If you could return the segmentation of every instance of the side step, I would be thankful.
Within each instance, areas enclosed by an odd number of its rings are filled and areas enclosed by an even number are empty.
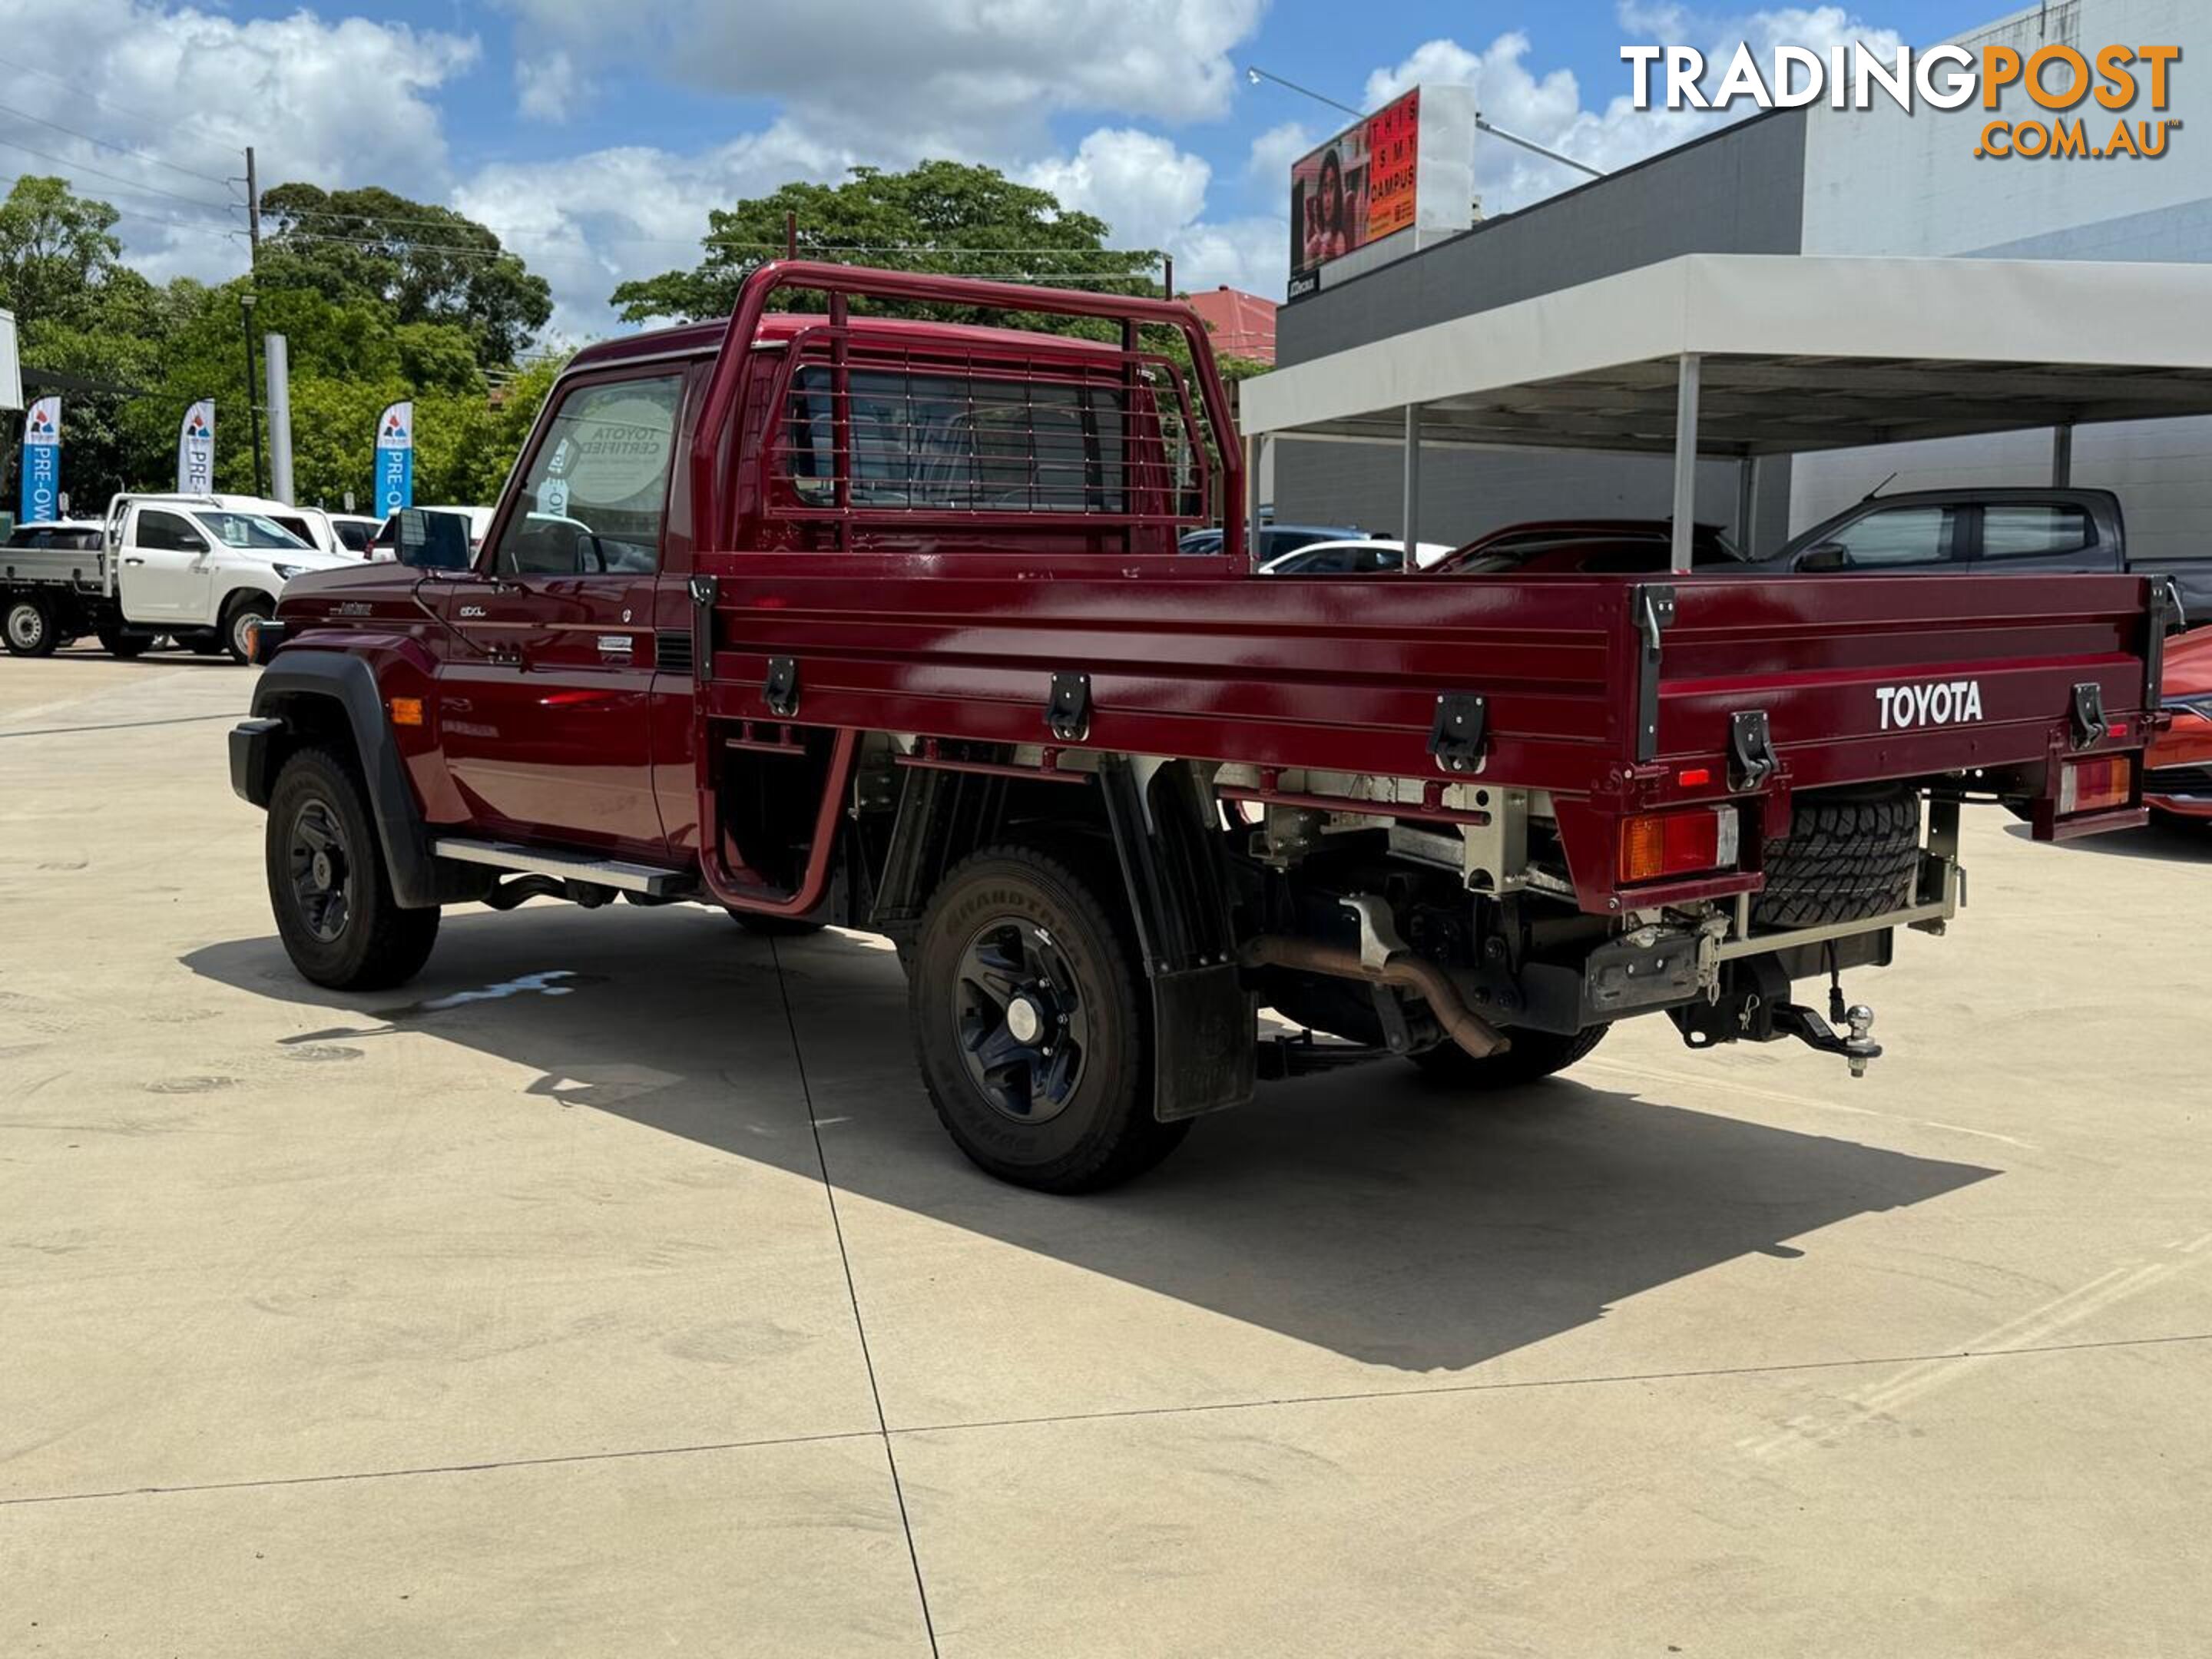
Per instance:
[[[694,879],[685,872],[613,860],[599,860],[586,855],[554,853],[509,843],[442,837],[433,844],[434,855],[458,861],[592,884],[657,898],[681,897],[694,888]]]

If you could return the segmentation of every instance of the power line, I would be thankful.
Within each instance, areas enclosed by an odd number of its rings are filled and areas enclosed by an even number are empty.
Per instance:
[[[182,229],[191,230],[231,240],[242,233],[234,228],[225,228],[204,220],[190,220],[131,209],[115,208],[108,204],[118,218],[158,223]],[[10,186],[32,175],[21,174],[0,177],[0,185]]]
[[[0,113],[27,120],[103,148],[117,150],[140,161],[167,168],[184,175],[222,186],[228,185],[226,178],[201,173],[161,158],[149,152],[106,140],[29,112],[0,105]]]
[[[0,64],[49,79],[81,98],[124,115],[143,126],[168,136],[179,127],[192,128],[200,132],[226,156],[234,152],[229,138],[216,135],[211,128],[182,117],[153,118],[145,112],[108,100],[46,68],[0,55]]]
[[[13,139],[0,137],[0,144],[49,161],[64,167],[123,184],[141,193],[163,197],[227,215],[237,207],[237,204],[212,202],[107,172],[74,160],[36,149]]]

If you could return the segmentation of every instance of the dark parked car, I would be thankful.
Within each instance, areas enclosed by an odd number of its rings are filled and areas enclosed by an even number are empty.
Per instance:
[[[2188,622],[2212,620],[2212,556],[2158,559],[2130,557],[2119,498],[2108,489],[1986,488],[1915,492],[1869,498],[1815,526],[1758,564],[1763,568],[1815,573],[1870,569],[1899,574],[1986,568],[1993,572],[2127,572],[2167,576]]]
[[[1492,531],[1462,545],[1434,567],[1431,574],[1474,574],[1595,572],[1616,573],[1667,569],[1671,551],[1672,524],[1669,520],[1592,519],[1522,523]],[[1692,568],[1741,565],[1743,556],[1717,525],[1698,524],[1692,528]]]

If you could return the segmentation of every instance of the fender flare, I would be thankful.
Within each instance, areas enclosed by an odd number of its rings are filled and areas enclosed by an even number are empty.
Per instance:
[[[337,706],[353,739],[395,900],[404,908],[433,908],[440,903],[440,890],[429,836],[384,710],[375,670],[368,660],[345,653],[294,647],[283,651],[263,672],[252,694],[252,721],[233,731],[234,778],[245,779],[239,792],[265,808],[282,757],[270,747],[281,734],[289,748],[303,735],[295,720],[301,703],[312,701]],[[238,751],[242,739],[251,757],[242,762]]]

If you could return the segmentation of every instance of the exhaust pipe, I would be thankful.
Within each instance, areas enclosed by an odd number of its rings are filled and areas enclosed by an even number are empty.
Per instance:
[[[1407,951],[1395,952],[1377,966],[1364,961],[1358,951],[1285,935],[1267,934],[1252,939],[1240,951],[1240,960],[1246,967],[1273,967],[1410,989],[1427,1003],[1455,1043],[1473,1058],[1484,1059],[1508,1049],[1510,1042],[1504,1034],[1468,1008],[1456,987],[1436,963]]]

